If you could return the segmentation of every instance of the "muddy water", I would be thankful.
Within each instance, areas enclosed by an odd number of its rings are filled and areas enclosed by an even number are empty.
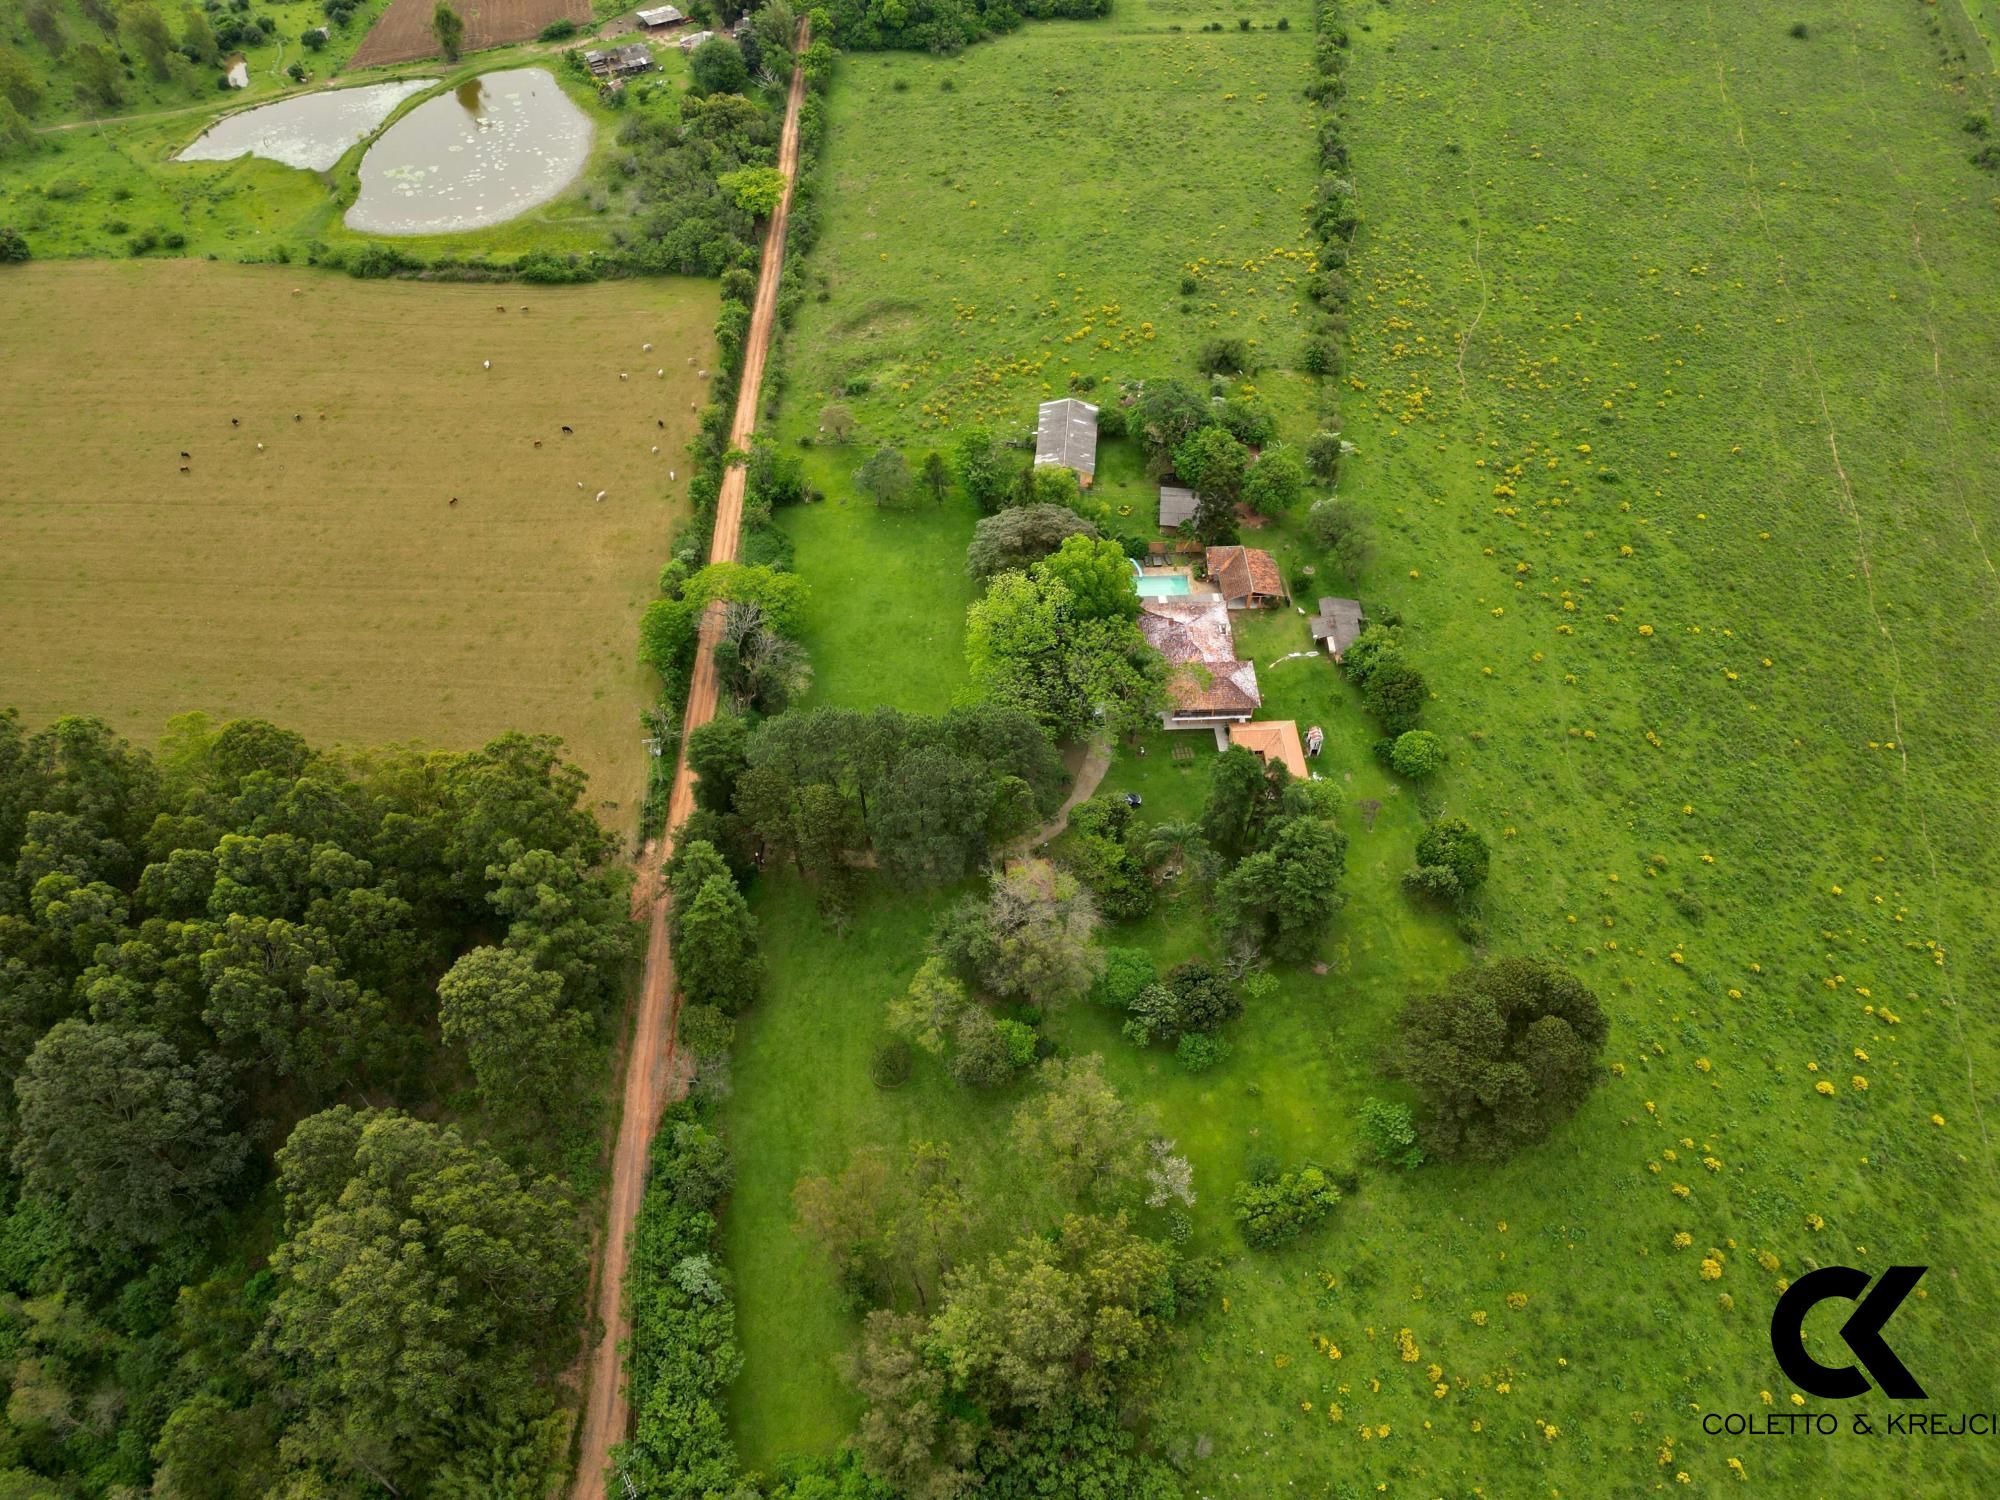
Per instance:
[[[433,85],[436,80],[407,80],[359,87],[327,90],[296,96],[231,115],[208,130],[175,158],[182,161],[216,161],[251,154],[305,170],[323,171],[332,168],[342,155],[376,128],[401,101]]]
[[[557,196],[574,181],[587,160],[593,136],[592,121],[565,96],[546,69],[532,68],[486,75],[417,106],[380,137],[361,160],[361,193],[344,220],[350,228],[369,233],[407,235],[454,232],[503,222]]]

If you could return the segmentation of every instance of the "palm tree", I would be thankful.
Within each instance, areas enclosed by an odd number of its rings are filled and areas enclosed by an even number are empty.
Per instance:
[[[1199,823],[1189,821],[1166,821],[1153,825],[1147,834],[1143,850],[1144,860],[1158,882],[1165,885],[1191,874],[1203,879],[1214,863],[1214,854],[1202,837]]]

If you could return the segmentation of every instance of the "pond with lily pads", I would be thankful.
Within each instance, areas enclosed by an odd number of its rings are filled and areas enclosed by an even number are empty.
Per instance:
[[[416,106],[379,137],[360,163],[360,194],[344,218],[351,230],[388,235],[418,235],[456,232],[501,223],[558,196],[579,176],[588,158],[595,130],[589,117],[570,100],[548,70],[529,68],[482,76]]]
[[[377,129],[402,101],[435,85],[435,80],[418,79],[320,91],[299,95],[232,114],[206,131],[175,158],[181,161],[222,161],[249,154],[304,170],[329,171],[347,151]]]

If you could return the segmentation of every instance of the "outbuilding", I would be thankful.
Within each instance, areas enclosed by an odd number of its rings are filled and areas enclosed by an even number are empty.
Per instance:
[[[674,5],[637,10],[636,17],[641,27],[647,30],[664,30],[686,24],[688,17]]]
[[[1262,549],[1240,546],[1219,546],[1206,549],[1206,568],[1210,582],[1215,585],[1231,609],[1260,608],[1284,598],[1282,575],[1273,556]]]
[[[649,48],[637,43],[601,50],[589,50],[584,53],[585,64],[595,77],[617,79],[650,70],[654,67],[654,60]]]
[[[1312,639],[1323,643],[1329,655],[1337,662],[1341,660],[1345,651],[1358,637],[1365,625],[1365,619],[1360,601],[1322,596],[1318,602],[1319,612],[1309,623]]]
[[[1039,408],[1035,466],[1051,465],[1069,468],[1077,475],[1080,485],[1089,487],[1094,479],[1098,431],[1098,407],[1075,398],[1065,398],[1042,403]]]
[[[1193,520],[1200,509],[1200,496],[1191,489],[1182,486],[1162,485],[1159,491],[1159,527],[1164,531],[1172,531]]]

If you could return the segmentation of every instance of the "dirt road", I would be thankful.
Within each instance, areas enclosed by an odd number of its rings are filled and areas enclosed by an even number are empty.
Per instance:
[[[605,1500],[611,1448],[627,1436],[630,1416],[622,1359],[629,1328],[624,1302],[631,1234],[643,1195],[650,1145],[675,1072],[675,1032],[678,1007],[667,934],[668,903],[664,882],[648,874],[644,888],[650,890],[649,943],[627,1069],[598,1286],[597,1320],[603,1335],[590,1358],[590,1375],[573,1500]],[[785,178],[784,194],[767,228],[729,446],[747,451],[755,426],[768,347],[774,326],[790,204],[797,167],[800,112],[806,88],[803,67],[794,67],[778,165]],[[723,605],[717,602],[704,618],[683,724],[681,752],[662,837],[651,860],[652,871],[671,854],[673,831],[693,809],[693,782],[685,755],[688,734],[712,718],[718,696],[713,652],[720,635]],[[735,559],[747,473],[741,465],[728,469],[722,481],[713,532],[711,562]],[[796,51],[802,55],[810,40],[810,21],[800,21]]]

